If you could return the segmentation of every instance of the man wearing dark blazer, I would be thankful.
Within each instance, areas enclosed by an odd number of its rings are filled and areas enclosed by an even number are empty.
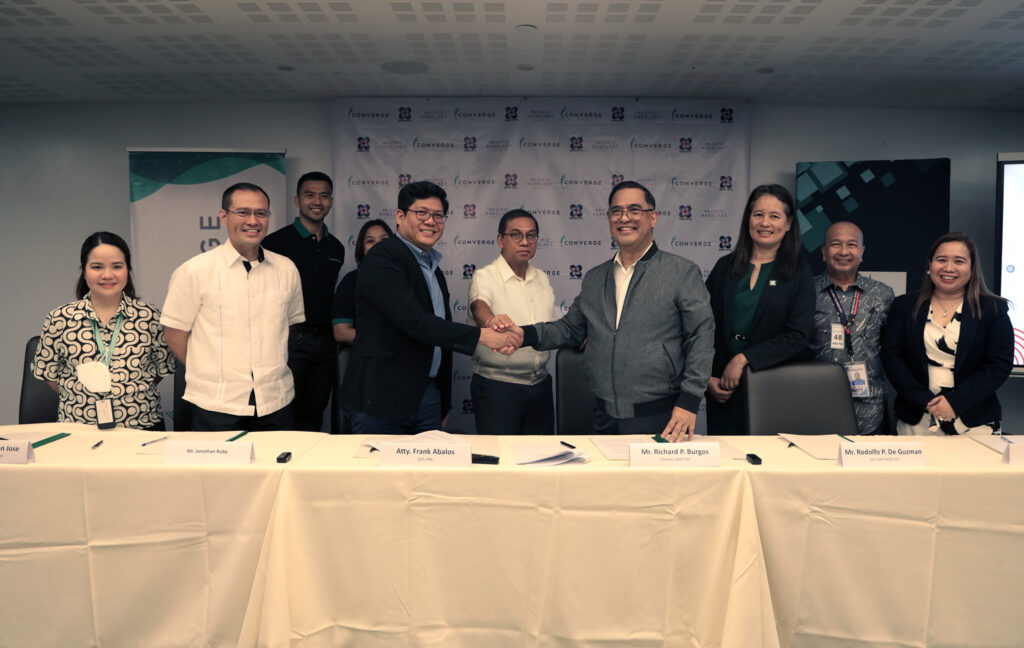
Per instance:
[[[342,388],[342,407],[351,414],[353,432],[363,434],[405,434],[440,428],[448,417],[451,401],[452,350],[471,355],[478,343],[510,354],[522,341],[514,330],[499,331],[452,322],[447,285],[438,264],[442,255],[432,248],[443,235],[448,208],[446,191],[434,183],[423,181],[408,184],[400,189],[396,214],[396,236],[377,243],[364,258],[359,271],[356,292],[356,313],[357,331]]]

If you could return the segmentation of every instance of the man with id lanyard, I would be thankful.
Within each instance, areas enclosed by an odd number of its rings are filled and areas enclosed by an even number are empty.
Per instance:
[[[880,332],[894,297],[894,291],[887,285],[858,273],[864,254],[863,235],[859,227],[850,222],[841,221],[832,224],[826,232],[822,252],[827,272],[815,278],[815,338],[812,342],[817,359],[842,364],[847,371],[859,430],[862,435],[891,433],[884,426],[886,384],[880,359]]]

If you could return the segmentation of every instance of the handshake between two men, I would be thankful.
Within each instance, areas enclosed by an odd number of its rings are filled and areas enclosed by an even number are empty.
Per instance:
[[[515,324],[509,316],[504,314],[498,314],[488,318],[481,330],[479,343],[498,353],[510,355],[522,346],[523,340],[523,329]]]

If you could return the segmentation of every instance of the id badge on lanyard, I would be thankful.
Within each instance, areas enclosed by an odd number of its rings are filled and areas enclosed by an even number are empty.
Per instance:
[[[112,391],[112,382],[109,367],[117,343],[124,318],[123,314],[119,314],[111,338],[109,346],[105,346],[96,321],[92,319],[92,324],[95,342],[100,353],[100,360],[83,362],[76,367],[76,373],[79,380],[87,390],[97,394],[108,393]],[[109,429],[115,426],[112,401],[109,397],[96,400],[97,425],[101,429]]]

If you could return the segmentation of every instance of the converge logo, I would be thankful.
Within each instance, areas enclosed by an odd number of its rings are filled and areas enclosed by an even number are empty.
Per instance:
[[[665,151],[670,150],[674,147],[669,142],[649,141],[645,141],[634,138],[630,142],[630,148],[635,151],[642,151],[646,152],[653,151]]]
[[[602,180],[597,178],[588,178],[570,177],[566,175],[562,175],[560,179],[560,184],[564,186],[602,186],[603,184]]]
[[[552,140],[529,140],[526,136],[522,136],[519,141],[519,149],[534,149],[557,148],[561,148],[561,142]]]
[[[674,235],[671,240],[671,247],[676,248],[712,247],[711,241],[702,241],[678,239]]]
[[[439,141],[423,140],[418,137],[413,139],[412,146],[414,149],[421,150],[425,149],[436,150],[452,150],[456,148],[455,142],[449,141]]]
[[[587,247],[602,247],[602,240],[573,239],[568,238],[567,235],[562,235],[560,242],[560,247],[564,249],[566,248]]]
[[[603,112],[582,111],[578,110],[571,110],[566,107],[563,107],[560,113],[561,120],[574,121],[588,121],[603,120],[605,117]]]
[[[371,178],[356,178],[353,176],[348,176],[348,186],[389,186],[389,179]]]
[[[498,114],[494,111],[464,111],[459,107],[454,108],[454,117],[457,121],[466,120],[495,120]]]
[[[386,111],[359,110],[354,107],[350,107],[347,114],[349,119],[353,120],[357,119],[362,120],[385,120],[390,119],[390,113]]]
[[[712,188],[713,188],[713,183],[708,180],[692,179],[680,177],[673,177],[670,182],[672,187]]]

